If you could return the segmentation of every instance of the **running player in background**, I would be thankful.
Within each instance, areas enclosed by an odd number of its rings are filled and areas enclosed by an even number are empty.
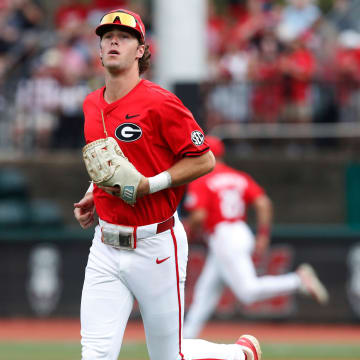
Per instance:
[[[208,234],[208,254],[205,264],[194,288],[193,301],[186,316],[184,328],[184,338],[194,338],[199,334],[205,323],[213,313],[221,297],[224,285],[228,286],[242,303],[249,304],[281,295],[291,294],[299,291],[312,296],[321,304],[325,304],[328,300],[328,293],[309,264],[302,264],[295,272],[282,275],[258,277],[251,257],[254,251],[261,257],[269,246],[273,210],[271,201],[264,191],[248,174],[231,168],[223,163],[224,146],[221,140],[212,136],[207,136],[206,140],[216,158],[216,165],[213,171],[189,184],[188,190],[184,205],[190,213],[186,223],[190,233],[204,231]],[[247,207],[254,206],[257,224],[257,232],[255,238],[246,222]]]
[[[139,78],[149,65],[150,54],[145,41],[145,29],[140,16],[130,11],[118,9],[105,14],[95,32],[100,38],[100,55],[105,71],[105,86],[88,95],[84,102],[85,123],[84,128],[86,142],[98,144],[107,136],[118,144],[127,158],[141,174],[135,204],[130,205],[117,196],[121,188],[92,185],[83,198],[75,204],[74,215],[84,229],[93,224],[95,210],[99,217],[87,264],[81,302],[82,360],[118,359],[124,333],[135,298],[138,302],[144,326],[149,357],[153,360],[191,360],[195,359],[260,360],[261,354],[257,339],[249,335],[241,336],[235,344],[216,344],[201,340],[183,340],[182,331],[184,308],[184,289],[188,251],[186,234],[177,214],[176,210],[184,193],[185,184],[211,171],[215,164],[213,155],[204,139],[203,133],[191,114],[176,96],[151,82]],[[91,156],[99,160],[94,150]]]

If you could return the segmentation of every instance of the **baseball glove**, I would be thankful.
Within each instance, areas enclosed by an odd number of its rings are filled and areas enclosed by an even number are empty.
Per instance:
[[[86,145],[83,149],[83,157],[89,176],[95,184],[108,187],[120,187],[120,191],[117,196],[130,205],[135,205],[136,199],[137,189],[141,179],[143,177],[126,157],[115,139],[111,137],[97,140]]]

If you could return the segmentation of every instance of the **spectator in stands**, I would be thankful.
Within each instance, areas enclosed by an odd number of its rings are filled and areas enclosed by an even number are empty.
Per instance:
[[[285,6],[282,12],[281,19],[278,26],[280,30],[283,34],[287,33],[293,38],[300,37],[303,33],[307,32],[313,28],[321,18],[321,12],[317,5],[314,4],[314,0],[287,0],[287,6]]]
[[[257,35],[262,32],[266,25],[266,17],[262,7],[262,0],[248,0],[246,4],[246,10],[244,11],[243,16],[238,18],[238,23],[233,29],[233,36],[235,40],[244,45],[246,44],[253,38]]]
[[[284,101],[283,94],[283,78],[280,66],[280,45],[273,32],[269,32],[260,38],[258,49],[252,53],[252,56],[249,62],[249,66],[248,77],[252,84],[251,104],[252,108],[252,121],[258,122],[273,123],[278,121],[280,117]]]
[[[355,30],[360,31],[359,17],[360,13],[360,5],[359,1],[345,0],[334,0],[333,6],[327,17],[327,19],[335,28],[339,33],[346,30]]]
[[[219,66],[218,79],[221,80],[228,79],[232,81],[241,82],[245,81],[246,79],[247,72],[249,60],[249,53],[246,49],[242,49],[241,45],[242,44],[234,40],[227,41],[225,49],[226,49],[225,53],[220,57],[218,65]]]
[[[220,58],[218,62],[216,71],[215,86],[211,88],[208,94],[206,106],[207,112],[207,130],[217,125],[224,123],[230,123],[243,122],[248,120],[248,114],[249,110],[248,105],[249,86],[247,82],[247,78],[249,55],[247,49],[242,49],[239,43],[233,39],[227,41],[224,54]]]
[[[340,121],[359,121],[360,111],[360,40],[360,33],[352,30],[348,30],[341,33],[338,38],[338,46],[334,61],[334,65],[332,70],[335,75],[337,94],[337,98],[340,105]]]
[[[210,92],[207,105],[208,109],[208,123],[210,128],[220,123],[233,122],[243,122],[249,120],[249,95],[248,72],[249,60],[253,51],[253,42],[269,28],[276,23],[276,12],[272,12],[270,7],[265,8],[262,0],[248,0],[244,6],[239,4],[231,4],[228,10],[228,16],[223,19],[214,15],[214,7],[210,7],[211,11],[213,38],[218,39],[222,39],[221,46],[216,46],[216,42],[212,44],[215,47],[210,47],[214,52],[218,50],[218,54],[212,53],[210,62],[212,79],[222,82],[218,84]],[[216,67],[212,66],[216,63]]]
[[[208,52],[212,55],[217,55],[221,54],[224,50],[224,45],[226,44],[225,39],[227,35],[227,31],[229,23],[233,21],[231,14],[227,11],[219,11],[212,0],[208,0],[207,3],[208,7],[207,8],[208,13],[207,26],[207,32],[206,30],[207,38],[207,46]]]
[[[55,48],[58,53],[60,60],[59,66],[63,69],[70,68],[75,72],[82,74],[87,73],[87,67],[91,57],[91,51],[89,47],[90,45],[86,43],[82,37],[71,36],[69,37],[60,39],[59,38]]]
[[[306,34],[292,38],[289,33],[283,34],[278,33],[285,49],[283,54],[280,59],[280,69],[283,75],[284,93],[285,106],[283,111],[282,120],[287,122],[308,123],[312,121],[312,82],[316,67],[316,59],[310,50],[307,46],[308,37],[312,34]]]
[[[32,0],[12,0],[10,3],[12,14],[11,18],[9,19],[10,23],[14,25],[18,29],[20,33],[27,30],[31,29],[33,30],[39,28],[43,23],[43,10],[39,7],[38,3]]]
[[[263,0],[247,0],[246,5],[245,11],[243,12],[242,16],[238,16],[237,23],[231,31],[233,38],[238,42],[244,46],[250,42],[256,37],[261,35],[276,24],[278,20],[277,15],[275,11],[271,11],[271,7],[264,7],[264,3]]]
[[[86,21],[88,11],[87,7],[83,4],[78,2],[74,2],[73,0],[61,0],[58,4],[58,6],[55,11],[54,16],[54,22],[57,30],[66,28],[71,27],[73,23],[77,24],[82,23]]]
[[[67,67],[63,69],[61,86],[59,93],[59,102],[58,125],[56,130],[54,133],[54,145],[56,148],[71,149],[79,148],[85,145],[83,137],[83,120],[84,120],[82,107],[84,99],[91,90],[86,82],[84,81],[86,72],[78,72],[74,67]]]
[[[5,5],[5,6],[0,9],[0,25],[2,30],[0,34],[0,77],[2,77],[6,71],[8,64],[12,59],[9,52],[11,48],[12,48],[18,37],[18,32],[15,26],[9,23],[8,19],[10,12],[10,8]]]
[[[207,95],[205,106],[207,129],[209,132],[215,126],[226,123],[236,123],[247,122],[249,118],[249,112],[248,101],[249,93],[248,84],[245,82],[240,82],[224,81],[216,84],[212,87]]]
[[[50,148],[53,130],[56,125],[56,112],[58,107],[59,89],[59,84],[54,76],[52,65],[48,63],[34,63],[33,70],[30,78],[25,78],[19,81],[16,93],[14,133],[13,133],[15,145],[24,152],[39,151],[47,150]]]
[[[39,33],[43,25],[43,12],[39,5],[34,0],[13,0],[11,1],[3,2],[0,11],[0,24],[1,28],[0,39],[0,77],[6,74],[7,70],[12,69],[21,61],[23,68],[28,56],[33,53],[34,49],[39,48]]]

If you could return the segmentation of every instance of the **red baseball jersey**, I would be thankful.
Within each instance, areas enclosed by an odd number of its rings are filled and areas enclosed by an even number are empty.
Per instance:
[[[105,86],[93,92],[86,97],[83,106],[85,121],[84,128],[86,143],[106,137],[104,131],[101,112],[103,115],[108,136],[116,139],[124,154],[140,173],[147,177],[154,176],[166,170],[182,158],[186,156],[199,156],[207,152],[209,148],[205,141],[203,132],[194,119],[191,113],[174,94],[147,80],[141,80],[138,85],[122,98],[110,104],[106,103],[104,99]],[[122,200],[103,191],[95,185],[94,190],[94,199],[97,213],[101,219],[113,224],[140,226],[163,221],[173,215],[184,193],[184,186],[166,189],[138,199],[134,206],[130,206]]]
[[[258,196],[264,194],[264,190],[246,173],[236,170],[222,163],[217,163],[215,169],[210,173],[190,183],[188,189],[184,204],[185,208],[190,211],[196,209],[206,209],[207,215],[204,226],[209,233],[213,232],[215,226],[219,223],[225,221],[231,221],[246,220],[247,208]]]

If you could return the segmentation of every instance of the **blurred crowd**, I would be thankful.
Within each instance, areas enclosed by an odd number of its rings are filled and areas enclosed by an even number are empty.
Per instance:
[[[50,10],[44,8],[44,1],[30,0],[0,0],[0,19],[3,30],[0,35],[0,134],[0,145],[7,143],[16,150],[23,152],[45,152],[55,149],[77,149],[84,145],[83,134],[83,117],[82,106],[85,96],[91,91],[103,85],[102,67],[99,56],[99,41],[94,31],[104,13],[113,9],[130,6],[126,0],[87,0],[83,1],[63,0],[53,4],[54,8]],[[143,2],[133,2],[130,7],[141,14],[144,20],[148,19]],[[1,130],[10,124],[7,132]],[[5,136],[10,132],[11,137]]]
[[[207,91],[208,123],[209,128],[222,122],[294,123],[358,121],[360,114],[360,74],[358,70],[360,65],[360,2],[356,0],[334,0],[321,3],[326,6],[320,7],[320,0],[288,0],[282,1],[248,0],[244,2],[231,2],[221,15],[214,6],[210,7],[209,20],[210,78],[219,84]]]
[[[204,86],[207,128],[226,122],[326,122],[357,121],[360,110],[360,29],[360,0],[285,0],[281,1],[259,0],[230,0],[224,1],[208,0],[208,80]],[[114,8],[129,7],[141,15],[147,28],[147,36],[156,62],[156,42],[151,31],[151,1],[131,0],[60,0],[50,12],[40,0],[0,0],[0,21],[2,28],[0,35],[0,146],[10,142],[16,150],[24,151],[80,148],[83,144],[82,128],[83,124],[82,101],[87,93],[102,85],[102,70],[98,55],[99,43],[93,32],[103,13]],[[10,124],[11,137],[3,129]],[[146,76],[151,79],[151,71]]]

